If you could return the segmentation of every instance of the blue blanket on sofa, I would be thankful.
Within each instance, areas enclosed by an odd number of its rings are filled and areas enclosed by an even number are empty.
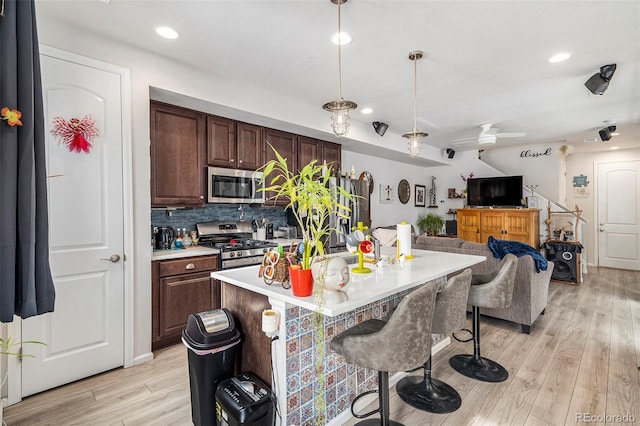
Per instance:
[[[547,260],[536,250],[531,246],[527,244],[515,241],[497,240],[490,236],[489,237],[487,245],[493,254],[495,258],[502,259],[506,254],[511,253],[518,257],[526,255],[531,255],[535,263],[536,273],[547,269]]]

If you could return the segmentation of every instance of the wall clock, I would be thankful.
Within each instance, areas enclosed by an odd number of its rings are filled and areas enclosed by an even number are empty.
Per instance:
[[[409,200],[411,195],[411,187],[409,183],[406,179],[402,179],[399,183],[398,188],[398,197],[400,201],[402,204],[406,204]]]

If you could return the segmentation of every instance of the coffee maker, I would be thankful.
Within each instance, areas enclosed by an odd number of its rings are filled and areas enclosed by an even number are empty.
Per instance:
[[[171,249],[172,245],[175,240],[176,236],[176,231],[173,227],[165,226],[161,226],[154,229],[154,239],[155,243],[154,248],[158,250],[167,250]]]

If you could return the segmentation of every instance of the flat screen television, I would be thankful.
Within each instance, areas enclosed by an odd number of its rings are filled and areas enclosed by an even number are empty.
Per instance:
[[[523,176],[502,176],[500,177],[476,178],[467,179],[467,205],[471,207],[520,207],[523,196]]]

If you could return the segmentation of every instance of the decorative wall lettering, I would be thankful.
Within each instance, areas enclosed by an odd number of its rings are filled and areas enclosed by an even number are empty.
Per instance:
[[[523,158],[535,158],[543,156],[551,156],[552,152],[552,148],[548,148],[544,151],[538,152],[534,152],[530,150],[527,150],[521,151],[520,157]]]

